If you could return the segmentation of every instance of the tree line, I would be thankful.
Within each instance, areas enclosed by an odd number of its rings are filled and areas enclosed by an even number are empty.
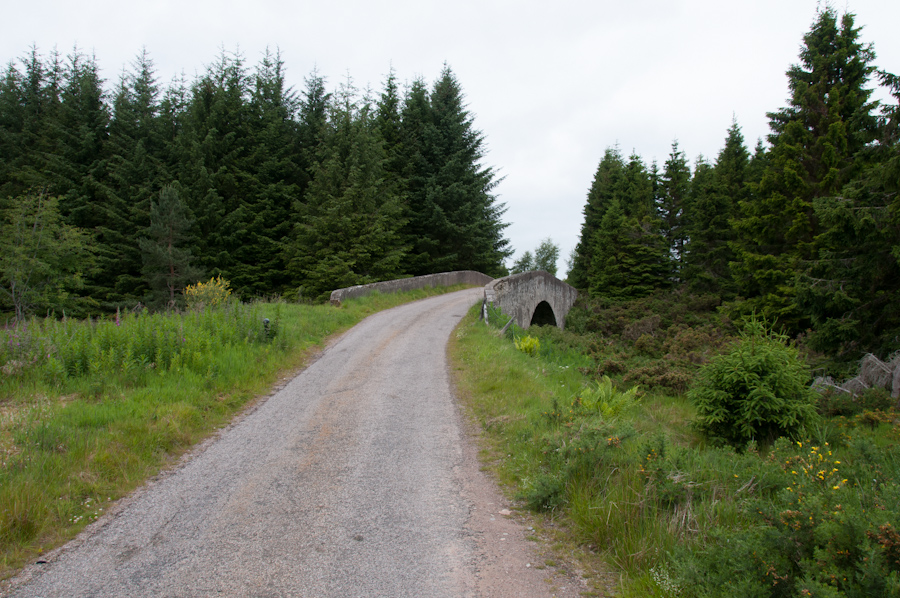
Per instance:
[[[402,89],[392,69],[378,93],[358,90],[349,76],[332,91],[315,69],[299,92],[287,85],[281,55],[267,51],[252,68],[242,55],[224,52],[192,82],[180,77],[164,87],[146,49],[107,91],[95,59],[76,50],[64,58],[55,52],[43,57],[34,47],[21,60],[9,63],[0,82],[0,308],[18,313],[67,310],[83,314],[142,304],[171,305],[182,288],[204,276],[223,276],[243,296],[296,294],[316,300],[335,288],[400,277],[466,268],[500,275],[511,250],[503,232],[505,207],[492,192],[499,181],[493,169],[484,165],[484,139],[465,103],[462,87],[448,65],[431,86],[418,77]]]
[[[735,314],[755,312],[794,335],[806,334],[812,348],[847,357],[857,357],[863,352],[892,353],[900,337],[900,142],[900,78],[873,65],[876,56],[872,44],[862,42],[852,14],[839,15],[832,7],[822,8],[803,40],[798,63],[788,69],[789,106],[768,114],[771,133],[749,152],[737,121],[728,130],[725,143],[713,162],[700,155],[691,169],[676,140],[661,170],[655,162],[648,167],[636,153],[626,158],[617,146],[605,150],[588,193],[580,237],[570,264],[569,282],[599,297],[626,298],[645,296],[662,288],[683,287],[692,292],[718,295]],[[871,82],[884,86],[893,98],[885,106],[872,99]]]

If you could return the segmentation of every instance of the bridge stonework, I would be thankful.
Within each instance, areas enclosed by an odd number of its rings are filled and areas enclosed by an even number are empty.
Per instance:
[[[343,301],[368,295],[376,291],[386,294],[403,291],[417,290],[425,288],[449,286],[464,284],[476,286],[484,285],[493,280],[493,278],[476,271],[455,271],[379,282],[339,289],[332,292],[330,296],[330,303],[338,307]]]
[[[514,318],[517,325],[526,330],[536,318],[536,312],[541,313],[539,307],[543,303],[549,304],[554,322],[559,328],[564,329],[566,316],[576,300],[578,294],[576,289],[544,271],[531,271],[490,281],[484,288],[484,302],[500,308],[502,312]]]

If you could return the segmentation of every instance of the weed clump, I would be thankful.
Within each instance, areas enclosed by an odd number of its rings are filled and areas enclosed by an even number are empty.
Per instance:
[[[521,338],[516,338],[514,342],[516,349],[525,353],[530,356],[536,356],[540,350],[540,340],[531,336],[526,336]]]

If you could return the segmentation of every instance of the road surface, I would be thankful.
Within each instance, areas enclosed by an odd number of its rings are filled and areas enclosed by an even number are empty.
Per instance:
[[[564,576],[547,583],[551,571],[540,570],[524,527],[508,517],[502,500],[480,470],[453,397],[445,353],[450,332],[482,293],[478,288],[412,303],[370,316],[331,345],[303,372],[172,472],[147,485],[70,544],[29,568],[6,591],[15,597],[176,597],[213,596],[344,597],[578,596],[577,584]]]

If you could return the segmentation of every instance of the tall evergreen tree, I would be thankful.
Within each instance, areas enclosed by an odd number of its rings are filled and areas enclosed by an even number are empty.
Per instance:
[[[870,63],[874,56],[871,46],[861,43],[852,13],[845,14],[840,20],[832,7],[821,9],[811,29],[804,37],[799,63],[787,71],[791,96],[789,106],[769,115],[772,132],[769,139],[772,145],[765,171],[754,196],[741,204],[742,216],[737,222],[738,250],[736,273],[741,293],[750,298],[750,306],[793,330],[805,327],[809,322],[796,306],[794,280],[805,262],[816,255],[816,238],[823,231],[813,206],[817,198],[833,196],[857,173],[860,164],[853,159],[872,138],[875,124],[869,99],[871,92],[866,86],[873,69]]]
[[[728,130],[724,148],[719,153],[714,167],[702,160],[697,161],[691,184],[691,191],[687,209],[686,229],[689,240],[685,257],[684,278],[694,291],[717,293],[730,298],[735,292],[730,266],[735,259],[732,247],[734,239],[733,221],[738,203],[746,197],[745,177],[749,162],[749,154],[744,144],[743,135],[736,121]]]
[[[388,171],[399,181],[404,179],[403,139],[401,108],[401,100],[394,70],[391,68],[385,80],[376,109],[376,123],[381,137],[384,142],[388,158]]]
[[[331,108],[328,122],[322,131],[314,165],[313,178],[302,202],[296,202],[296,235],[288,250],[289,266],[295,277],[301,281],[301,294],[311,298],[325,298],[332,289],[394,278],[401,274],[400,265],[404,249],[400,232],[402,207],[392,184],[385,177],[386,155],[371,103],[367,98],[358,104],[356,92],[349,80],[342,86],[338,100]]]
[[[593,273],[594,236],[606,211],[614,199],[622,199],[624,183],[625,165],[618,146],[606,149],[595,173],[583,212],[584,218],[578,243],[575,248],[571,266],[568,276],[569,283],[580,289],[587,289]]]
[[[48,190],[56,194],[62,192],[59,187],[50,187],[54,180],[51,159],[61,152],[61,141],[55,133],[60,110],[63,79],[63,68],[59,55],[53,52],[46,64],[36,47],[32,47],[29,52],[21,61],[23,69],[21,73],[12,63],[8,67],[0,91],[3,125],[0,129],[0,141],[3,151],[0,169],[0,197],[13,197],[26,194],[30,191]]]
[[[676,269],[680,271],[684,256],[684,248],[687,237],[684,220],[684,212],[690,190],[691,174],[686,155],[679,149],[677,140],[672,143],[672,148],[659,181],[657,192],[657,202],[663,226],[663,232],[670,250]]]
[[[178,294],[188,285],[197,281],[202,276],[202,271],[194,265],[194,258],[190,249],[192,223],[187,206],[181,199],[177,188],[173,186],[165,186],[159,194],[159,201],[151,201],[150,224],[146,231],[146,236],[138,240],[143,259],[143,272],[152,291],[151,302],[171,309],[175,307]]]
[[[253,219],[252,204],[245,191],[253,185],[249,157],[252,151],[252,114],[249,103],[250,83],[248,71],[240,54],[229,55],[223,51],[217,60],[192,87],[183,132],[179,138],[182,161],[177,179],[181,182],[185,201],[193,216],[197,259],[202,268],[212,275],[223,275],[238,292],[251,292],[259,272],[247,255],[253,243],[253,235],[250,229]]]
[[[622,177],[620,195],[614,196],[604,212],[593,238],[591,273],[588,281],[591,294],[616,298],[629,298],[640,297],[671,284],[671,261],[668,245],[662,233],[662,221],[656,209],[653,177],[639,156],[633,154],[625,166]]]
[[[900,289],[900,78],[882,72],[882,78],[894,97],[894,103],[886,107],[881,118],[878,143],[867,148],[866,168],[836,196],[816,198],[814,209],[824,231],[817,239],[818,255],[810,260],[798,280],[798,304],[802,310],[810,315],[814,330],[809,342],[816,348],[854,361],[867,351],[886,356],[896,350],[896,340],[900,334],[900,305],[897,300]]]
[[[508,240],[503,237],[503,231],[508,225],[500,220],[507,209],[492,193],[498,182],[492,168],[483,166],[484,150],[484,135],[475,129],[472,117],[466,109],[461,88],[452,71],[445,66],[430,95],[430,117],[426,121],[421,142],[410,147],[416,152],[420,146],[424,169],[421,188],[412,180],[409,208],[410,229],[416,244],[413,252],[423,260],[415,274],[470,269],[496,275],[503,271],[503,260],[511,254]]]
[[[300,104],[298,128],[299,141],[301,150],[298,156],[303,173],[303,179],[300,190],[301,196],[304,192],[312,179],[315,166],[317,150],[323,133],[327,124],[328,114],[332,99],[332,94],[326,90],[326,80],[314,69],[310,75],[305,78],[305,87]]]
[[[301,104],[297,94],[286,85],[284,65],[279,53],[272,54],[268,50],[254,72],[250,103],[251,118],[250,127],[251,142],[248,168],[251,172],[246,191],[248,238],[236,258],[248,269],[245,290],[258,295],[285,291],[291,282],[284,260],[284,244],[292,233],[291,219],[292,204],[300,194],[306,175],[301,156],[303,150],[298,132],[297,115]]]
[[[111,287],[107,292],[107,300],[114,303],[141,298],[147,290],[146,281],[142,273],[142,258],[136,239],[141,231],[149,226],[151,198],[158,193],[168,177],[165,168],[165,150],[159,118],[160,104],[160,92],[152,60],[145,48],[138,54],[129,71],[123,74],[113,100],[113,113],[109,128],[109,190],[111,201],[108,226],[103,227],[111,249],[111,259],[107,259],[102,265],[106,270],[104,278]]]
[[[401,111],[399,155],[398,163],[401,169],[401,179],[404,191],[403,202],[406,224],[403,230],[405,241],[409,248],[403,262],[403,271],[410,274],[428,273],[430,269],[430,253],[433,244],[429,236],[428,221],[423,216],[426,205],[426,186],[430,173],[430,164],[426,158],[426,133],[431,121],[431,105],[426,83],[422,78],[415,78],[406,91]]]

